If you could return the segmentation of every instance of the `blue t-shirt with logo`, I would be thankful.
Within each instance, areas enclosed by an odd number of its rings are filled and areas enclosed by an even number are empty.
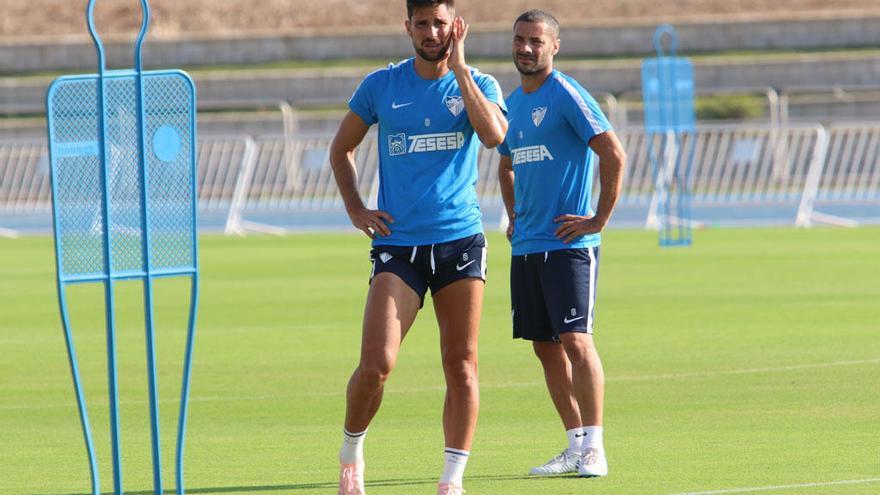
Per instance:
[[[559,225],[553,220],[562,214],[592,215],[592,188],[595,157],[588,144],[593,137],[612,129],[610,124],[594,99],[577,81],[558,71],[553,71],[538,90],[527,94],[519,87],[507,98],[509,127],[505,142],[499,148],[500,154],[511,157],[515,176],[515,226],[512,241],[512,255],[520,255],[564,249],[593,247],[600,244],[600,234],[583,236],[568,244],[556,238],[555,232]]]
[[[416,72],[412,58],[368,74],[349,101],[349,106],[368,126],[378,123],[379,165],[379,185],[378,208],[391,214],[395,221],[390,227],[391,236],[377,238],[373,244],[411,246],[446,242],[482,233],[482,218],[476,195],[477,159],[480,143],[470,123],[456,78],[452,70],[437,80],[424,80]],[[500,87],[495,79],[472,68],[471,75],[488,100],[506,110]]]

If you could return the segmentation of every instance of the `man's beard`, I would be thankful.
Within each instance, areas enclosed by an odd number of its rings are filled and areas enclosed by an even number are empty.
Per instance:
[[[520,63],[517,56],[514,56],[514,62],[515,66],[519,72],[523,75],[533,75],[542,72],[546,69],[547,65],[546,63],[541,63],[541,60],[534,58],[531,59],[534,63],[531,68],[524,67]]]
[[[419,57],[426,61],[431,62],[438,62],[445,59],[450,49],[451,43],[451,36],[450,41],[445,44],[435,55],[431,55],[427,52],[418,46],[414,44],[414,48]]]

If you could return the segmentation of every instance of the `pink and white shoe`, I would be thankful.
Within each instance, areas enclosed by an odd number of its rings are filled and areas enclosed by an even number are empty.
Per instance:
[[[438,487],[437,495],[463,495],[465,492],[461,486],[450,483],[440,483]]]
[[[362,459],[355,463],[349,464],[342,464],[341,468],[338,495],[365,495],[364,478],[364,463]]]
[[[608,475],[608,464],[604,453],[604,449],[600,448],[588,448],[582,455],[578,471],[580,477],[603,477]]]

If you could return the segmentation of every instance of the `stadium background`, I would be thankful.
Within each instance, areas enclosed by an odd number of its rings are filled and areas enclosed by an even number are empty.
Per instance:
[[[670,21],[680,29],[680,51],[695,58],[706,163],[718,172],[737,165],[754,173],[722,175],[730,188],[707,192],[703,222],[691,249],[660,250],[653,232],[644,229],[650,189],[634,188],[605,239],[598,338],[608,373],[608,444],[613,476],[604,480],[528,480],[521,474],[559,449],[560,432],[530,350],[509,340],[505,240],[494,233],[481,350],[483,410],[467,487],[470,493],[710,494],[721,493],[875,494],[880,486],[880,296],[877,254],[880,165],[880,11],[872,0],[602,2],[458,2],[474,29],[468,47],[471,63],[499,77],[506,92],[516,86],[516,75],[507,57],[510,20],[525,8],[540,6],[556,12],[564,24],[562,66],[595,92],[617,125],[639,149],[638,67],[657,22]],[[193,71],[200,93],[201,164],[204,290],[196,349],[187,467],[188,493],[333,493],[344,383],[355,360],[367,271],[365,239],[350,232],[326,166],[325,146],[357,81],[367,72],[406,55],[409,46],[402,32],[403,6],[376,1],[156,2],[146,61],[149,67],[180,66]],[[0,433],[0,493],[85,494],[88,475],[55,303],[42,100],[48,83],[59,74],[93,70],[93,51],[84,33],[83,2],[1,0],[0,31]],[[370,494],[431,493],[440,461],[439,406],[443,396],[435,327],[428,307],[408,339],[367,447]],[[149,492],[143,338],[137,287],[122,290],[123,424],[127,490]],[[82,290],[73,316],[101,459],[108,460],[101,304],[97,291]],[[166,480],[169,480],[180,360],[183,287],[168,282],[160,299],[160,364]],[[113,67],[128,67],[131,30],[140,23],[136,1],[98,0],[98,24],[109,37]],[[794,229],[811,166],[820,168],[814,199],[821,214],[807,219],[813,230]],[[795,167],[787,180],[772,182],[777,153],[765,151],[778,142]],[[481,192],[491,198],[493,155],[483,154]],[[629,184],[647,176],[648,163],[631,162]],[[290,236],[221,237],[213,234],[275,232],[282,227]],[[488,229],[497,226],[496,200],[486,203]],[[241,216],[232,215],[236,191],[246,193]],[[249,162],[254,182],[238,181]],[[830,138],[818,164],[822,131]],[[366,198],[374,187],[371,177],[361,185]],[[375,157],[363,151],[364,173]],[[109,466],[103,462],[102,478],[109,487]]]

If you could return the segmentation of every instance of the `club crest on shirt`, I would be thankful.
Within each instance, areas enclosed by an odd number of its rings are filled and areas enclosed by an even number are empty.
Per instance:
[[[531,114],[533,122],[536,127],[539,127],[544,119],[547,111],[547,107],[537,107],[532,110]]]
[[[463,100],[461,96],[445,96],[445,102],[446,106],[451,113],[456,117],[460,115],[464,109],[464,104]]]
[[[406,136],[403,132],[399,134],[390,135],[388,136],[389,148],[389,156],[396,156],[406,154]]]

